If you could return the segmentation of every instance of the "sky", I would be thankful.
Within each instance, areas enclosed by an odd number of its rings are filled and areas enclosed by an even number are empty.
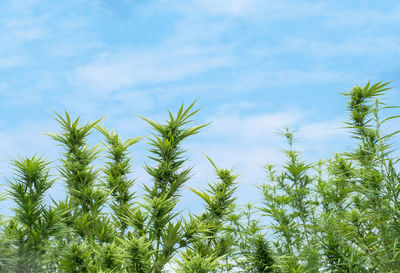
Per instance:
[[[276,132],[288,126],[296,131],[296,148],[302,152],[302,158],[310,162],[330,157],[334,153],[351,148],[353,143],[343,128],[346,117],[346,98],[339,93],[347,92],[353,85],[381,81],[393,81],[386,97],[389,104],[400,105],[400,1],[346,1],[192,0],[178,1],[156,0],[70,0],[66,1],[34,0],[16,1],[2,0],[0,7],[0,192],[5,192],[7,181],[13,179],[11,160],[19,156],[42,155],[56,167],[63,149],[43,133],[59,132],[54,112],[68,111],[74,118],[80,115],[83,122],[104,117],[103,125],[118,132],[123,139],[150,134],[151,130],[138,115],[162,122],[167,118],[167,108],[175,113],[182,103],[188,105],[197,100],[196,107],[201,109],[194,119],[194,124],[212,123],[184,143],[189,166],[193,166],[192,179],[186,183],[188,187],[202,189],[215,180],[212,167],[203,154],[208,154],[220,168],[232,168],[238,175],[238,202],[242,204],[260,200],[261,194],[256,187],[267,180],[263,165],[282,162],[285,142]],[[147,140],[143,140],[131,148],[134,163],[132,176],[137,179],[136,190],[152,181],[143,168],[145,163],[150,164]],[[180,207],[193,211],[201,210],[201,199],[185,189]],[[48,194],[57,199],[66,195],[63,184],[59,180]],[[88,143],[93,146],[103,140],[99,133],[93,132]],[[7,214],[12,204],[10,200],[0,204],[0,214]],[[391,126],[398,129],[400,122],[394,121]]]

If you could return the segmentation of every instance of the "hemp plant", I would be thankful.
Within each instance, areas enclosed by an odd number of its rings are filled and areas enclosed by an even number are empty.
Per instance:
[[[273,232],[278,235],[279,241],[275,242],[275,246],[282,262],[282,272],[299,272],[300,268],[304,268],[311,271],[318,267],[319,254],[312,245],[316,244],[310,228],[315,207],[311,194],[312,177],[309,173],[313,165],[306,163],[299,158],[299,153],[294,150],[294,137],[292,132],[288,129],[285,130],[280,132],[288,140],[289,150],[284,150],[287,160],[281,173],[277,174],[272,165],[267,166],[268,175],[273,184],[268,184],[264,183],[261,187],[264,197],[263,206],[261,210],[263,214],[273,219],[272,228]],[[282,243],[278,242],[282,239]]]
[[[186,262],[184,267],[181,263],[181,272],[196,272],[196,270],[202,271],[208,267],[214,269],[208,272],[221,272],[223,270],[229,270],[226,268],[231,268],[231,263],[229,256],[233,251],[234,240],[229,232],[226,231],[229,224],[229,217],[234,213],[236,200],[235,191],[237,187],[236,183],[237,175],[233,174],[231,170],[218,168],[211,159],[207,157],[214,169],[219,181],[213,184],[209,184],[209,189],[206,191],[191,190],[201,198],[205,203],[205,207],[206,211],[199,217],[199,221],[205,223],[208,228],[202,239],[197,241],[184,253],[182,257],[184,261],[192,259],[195,261],[203,258],[205,264],[199,265],[194,262],[188,264]],[[188,268],[189,264],[192,264],[192,268]],[[215,271],[219,268],[221,271]]]
[[[349,240],[348,231],[352,229],[348,220],[349,212],[354,211],[353,197],[355,190],[355,174],[352,162],[342,155],[336,154],[333,158],[323,162],[319,162],[317,168],[317,174],[315,189],[315,195],[320,207],[314,225],[314,229],[315,235],[318,239],[321,254],[322,262],[327,272],[367,272],[366,265],[367,257]],[[324,169],[325,175],[321,174]]]
[[[102,189],[98,187],[98,172],[91,164],[97,158],[100,151],[98,145],[90,149],[87,144],[87,138],[91,131],[102,119],[93,122],[89,122],[82,126],[79,123],[80,117],[73,121],[68,113],[65,111],[65,118],[58,114],[56,119],[62,127],[62,132],[57,134],[49,134],[49,136],[58,142],[65,149],[64,157],[60,159],[62,165],[59,169],[61,176],[65,179],[68,196],[71,202],[67,203],[71,205],[71,219],[70,223],[72,227],[82,239],[87,239],[92,242],[95,238],[96,230],[104,226],[98,218],[101,214],[101,210],[106,201],[107,195]]]
[[[389,116],[383,119],[381,117],[381,112],[394,107],[387,106],[380,98],[388,90],[387,83],[380,82],[372,85],[369,83],[364,86],[355,86],[345,95],[349,97],[348,110],[350,115],[350,119],[347,124],[354,138],[358,140],[358,147],[351,152],[345,154],[355,163],[356,181],[356,194],[354,200],[356,206],[352,219],[356,241],[355,242],[369,258],[367,266],[382,272],[396,272],[400,265],[400,251],[399,244],[400,226],[398,222],[398,215],[399,177],[395,167],[398,160],[393,157],[390,141],[399,131],[390,132],[386,134],[383,127],[387,122],[399,116]]]
[[[115,233],[115,227],[108,216],[104,215],[102,210],[110,193],[103,189],[99,180],[99,170],[95,169],[93,165],[93,161],[100,156],[100,144],[92,148],[87,145],[87,139],[93,129],[102,119],[81,125],[79,117],[73,121],[66,111],[64,117],[57,113],[56,121],[61,125],[62,131],[59,133],[48,134],[51,138],[55,140],[64,148],[64,152],[63,156],[60,160],[61,164],[58,169],[66,184],[67,195],[66,200],[56,203],[56,209],[66,211],[63,221],[71,230],[58,243],[63,250],[57,262],[60,263],[60,268],[66,272],[91,272],[96,252],[92,251],[104,243],[111,242]]]
[[[52,185],[54,181],[49,174],[48,163],[40,157],[34,156],[30,158],[20,158],[12,162],[15,169],[15,177],[9,183],[9,194],[17,205],[14,209],[15,215],[3,229],[9,240],[5,242],[4,247],[9,249],[7,255],[9,259],[2,267],[3,272],[53,272],[53,268],[51,256],[54,247],[53,238],[62,235],[65,229],[61,221],[63,213],[47,206],[44,201],[46,192]]]
[[[261,221],[255,207],[252,203],[249,203],[239,210],[239,213],[234,213],[228,216],[230,222],[227,228],[228,231],[234,239],[234,251],[230,256],[230,260],[234,261],[234,267],[237,272],[260,273],[275,273],[279,272],[278,268],[276,267],[275,254],[267,238],[266,227]]]
[[[190,136],[198,133],[205,125],[186,127],[192,122],[190,118],[199,111],[193,110],[194,102],[185,109],[183,104],[175,117],[169,111],[169,119],[163,124],[142,117],[151,127],[155,131],[152,138],[148,138],[151,147],[149,150],[152,155],[148,157],[155,162],[155,166],[146,165],[145,169],[152,178],[154,183],[150,186],[144,185],[146,193],[140,210],[132,218],[133,223],[137,236],[144,237],[151,245],[152,252],[151,259],[151,265],[147,272],[155,273],[162,272],[166,264],[170,262],[180,247],[187,245],[185,234],[188,234],[187,229],[190,225],[185,225],[183,219],[176,219],[179,213],[175,211],[175,207],[179,199],[182,188],[186,182],[190,177],[191,168],[184,166],[186,159],[183,155],[184,151],[181,147],[181,143]]]
[[[273,220],[271,227],[275,235],[274,246],[278,254],[276,262],[282,272],[397,272],[400,265],[399,230],[399,186],[398,159],[392,149],[391,142],[398,131],[387,132],[386,123],[399,116],[382,116],[383,111],[395,108],[383,103],[381,98],[388,89],[387,84],[380,82],[372,85],[369,83],[364,86],[354,86],[346,95],[349,99],[348,106],[349,118],[346,126],[357,141],[356,147],[351,151],[336,155],[332,158],[313,165],[302,162],[298,157],[298,153],[292,149],[293,137],[288,130],[284,132],[291,148],[285,151],[288,159],[279,175],[272,166],[268,166],[267,170],[271,183],[265,183],[261,187],[264,197],[262,212]]]
[[[4,226],[6,225],[7,221],[3,219],[3,215],[0,215],[0,272],[6,272],[7,263],[10,261],[11,252],[8,246],[9,246],[10,239],[7,237],[4,231]],[[7,197],[6,193],[2,193],[1,195],[0,193],[0,202],[4,201]]]
[[[79,118],[73,120],[66,111],[64,115],[56,114],[61,131],[49,136],[64,148],[58,167],[59,175],[52,175],[51,164],[37,156],[19,158],[13,161],[14,173],[7,182],[9,188],[6,197],[14,201],[14,214],[6,219],[0,218],[0,273],[51,272],[72,273],[116,272],[159,273],[163,272],[200,273],[242,272],[251,273],[320,273],[376,273],[380,272],[397,273],[400,267],[400,187],[399,158],[393,144],[398,133],[389,126],[395,117],[388,114],[389,110],[398,109],[383,103],[382,97],[388,89],[388,83],[380,83],[354,87],[347,93],[349,118],[346,125],[355,140],[355,146],[351,149],[315,163],[306,163],[295,148],[293,132],[287,129],[282,132],[290,147],[283,151],[286,159],[281,168],[269,165],[265,168],[270,180],[259,186],[262,203],[239,207],[236,201],[238,182],[233,170],[220,168],[207,156],[216,174],[216,181],[203,190],[190,189],[204,202],[204,211],[197,215],[178,211],[176,205],[181,200],[182,191],[191,175],[192,168],[188,165],[182,143],[207,125],[192,126],[192,119],[197,112],[193,103],[187,107],[181,106],[175,116],[171,112],[163,124],[143,117],[154,133],[148,138],[151,163],[145,165],[145,169],[152,179],[143,185],[144,193],[141,199],[134,190],[135,180],[131,178],[132,160],[129,148],[141,138],[120,139],[118,134],[100,125],[100,120],[82,124]],[[53,184],[65,182],[66,199],[48,201],[47,192]],[[87,140],[92,132],[100,132],[105,142],[90,148]],[[260,220],[260,214],[267,217]]]
[[[107,157],[109,161],[106,162],[106,166],[103,171],[105,175],[105,182],[103,186],[111,192],[112,200],[111,208],[116,218],[113,222],[117,222],[122,236],[125,232],[127,227],[126,219],[133,210],[133,201],[134,193],[129,192],[136,180],[130,179],[126,176],[131,172],[131,159],[127,156],[127,151],[130,146],[140,141],[141,137],[131,138],[123,142],[114,131],[109,131],[105,126],[96,126],[96,129],[103,134],[106,139],[107,151]]]

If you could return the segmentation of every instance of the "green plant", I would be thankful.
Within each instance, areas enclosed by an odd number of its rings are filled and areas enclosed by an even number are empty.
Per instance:
[[[235,181],[238,175],[232,174],[231,170],[218,168],[211,159],[207,157],[210,162],[213,166],[217,175],[219,182],[213,184],[209,184],[209,188],[206,192],[190,189],[195,193],[205,202],[205,207],[206,211],[199,217],[199,221],[203,222],[208,228],[204,234],[202,239],[194,242],[192,248],[195,251],[186,252],[183,259],[188,259],[189,255],[193,255],[192,259],[200,259],[201,256],[211,264],[215,264],[219,268],[229,270],[232,266],[230,259],[234,251],[234,240],[231,233],[228,228],[231,221],[230,221],[235,209],[235,202],[236,198],[234,195],[237,187]],[[219,264],[213,261],[222,260]],[[190,270],[186,272],[195,272]]]
[[[106,139],[107,151],[107,157],[109,161],[105,163],[106,165],[103,171],[105,175],[105,182],[103,185],[104,188],[111,192],[112,199],[111,208],[113,210],[114,222],[118,222],[118,227],[123,237],[127,227],[126,219],[134,209],[133,199],[134,194],[129,192],[135,182],[136,181],[127,177],[131,170],[131,159],[127,156],[127,151],[130,146],[140,141],[141,137],[131,138],[123,142],[115,132],[109,132],[107,128],[103,126],[96,126],[96,129],[101,132]]]
[[[12,162],[15,168],[16,174],[15,178],[9,182],[9,193],[17,205],[14,209],[16,217],[9,222],[5,227],[5,233],[10,240],[5,245],[11,249],[8,254],[11,259],[4,268],[13,272],[32,272],[47,271],[52,268],[51,260],[48,254],[51,253],[48,249],[52,249],[55,245],[51,242],[53,238],[60,235],[66,230],[62,223],[60,223],[63,216],[63,212],[55,210],[50,207],[46,207],[44,200],[46,191],[51,187],[54,182],[51,178],[47,167],[48,163],[41,158],[34,156],[31,158],[21,158]]]
[[[355,86],[345,95],[349,97],[348,110],[350,116],[347,127],[358,142],[356,148],[351,151],[336,155],[331,159],[312,165],[299,160],[298,153],[293,150],[293,134],[287,130],[283,132],[289,143],[290,149],[285,151],[287,161],[279,175],[272,166],[266,167],[271,183],[265,183],[261,187],[264,197],[262,212],[273,220],[271,228],[277,236],[274,244],[278,254],[277,263],[282,272],[396,272],[400,264],[398,212],[399,178],[396,168],[397,161],[389,141],[400,131],[385,133],[384,124],[399,116],[387,116],[381,119],[382,111],[393,108],[382,103],[381,97],[387,89],[388,83],[378,83],[373,85],[369,83],[364,86]]]
[[[164,124],[143,117],[154,133],[148,139],[151,164],[144,167],[153,180],[143,185],[145,194],[140,198],[132,189],[138,185],[131,177],[133,167],[129,149],[142,138],[120,139],[118,134],[100,125],[100,120],[81,125],[80,118],[73,120],[67,112],[63,115],[56,114],[62,132],[50,135],[64,150],[58,169],[60,176],[50,175],[51,164],[39,156],[21,157],[13,161],[14,174],[8,181],[8,194],[0,196],[0,200],[9,197],[15,202],[14,215],[6,219],[0,218],[0,272],[122,272],[160,273],[169,271],[191,273],[244,272],[248,273],[271,272],[276,273],[315,272],[354,273],[397,272],[400,267],[400,176],[398,169],[399,159],[392,142],[399,131],[390,130],[389,122],[398,117],[386,114],[392,108],[383,103],[382,97],[388,89],[387,83],[367,84],[363,86],[355,86],[347,93],[349,118],[347,126],[356,142],[354,149],[314,163],[307,163],[296,150],[292,131],[288,129],[281,132],[290,146],[284,152],[287,161],[281,166],[266,165],[268,181],[259,186],[263,198],[261,204],[251,204],[241,207],[236,203],[238,176],[232,170],[220,168],[207,156],[216,174],[217,181],[209,184],[206,190],[190,189],[204,202],[204,211],[198,215],[178,211],[176,205],[181,199],[182,190],[192,175],[182,145],[183,141],[200,131],[205,125],[191,126],[192,118],[199,110],[193,110],[194,103],[186,108],[182,105],[175,116],[171,112]],[[48,201],[47,192],[53,184],[65,182],[66,199]],[[105,138],[104,149],[100,149],[101,144],[89,148],[88,139],[93,132],[98,132]]]

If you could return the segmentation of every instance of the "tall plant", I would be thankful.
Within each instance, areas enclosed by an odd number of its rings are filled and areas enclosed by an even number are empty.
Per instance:
[[[261,188],[264,195],[264,206],[260,209],[272,219],[272,230],[277,236],[275,247],[279,254],[277,260],[282,272],[396,272],[399,267],[400,252],[399,245],[399,223],[398,219],[399,174],[396,168],[398,162],[391,148],[390,141],[399,131],[385,133],[384,125],[397,116],[381,117],[383,111],[392,108],[382,103],[382,96],[387,89],[388,83],[378,83],[373,85],[369,83],[364,86],[355,86],[345,95],[349,97],[348,109],[350,118],[347,124],[357,142],[357,147],[350,152],[335,155],[332,159],[318,163],[313,166],[300,161],[297,153],[292,149],[293,137],[289,131],[284,132],[291,148],[286,150],[287,162],[283,167],[283,172],[278,175],[271,165],[267,169],[272,184],[263,184]]]
[[[188,232],[189,225],[185,225],[181,219],[177,219],[178,213],[174,210],[179,199],[183,185],[190,177],[191,168],[184,165],[186,159],[183,155],[184,152],[181,147],[181,143],[190,136],[198,133],[205,125],[186,127],[192,122],[190,118],[199,111],[193,110],[194,102],[185,109],[183,104],[175,117],[169,111],[169,118],[164,125],[146,118],[143,118],[151,127],[155,132],[152,138],[148,138],[152,147],[148,150],[153,154],[148,157],[155,162],[155,166],[146,165],[145,169],[153,179],[153,184],[150,186],[145,185],[144,188],[146,192],[143,205],[143,212],[139,211],[135,216],[134,220],[137,234],[149,241],[154,251],[151,258],[152,262],[148,272],[152,272],[157,273],[162,271],[167,263],[169,263],[180,247],[187,244],[185,236]]]
[[[56,236],[62,235],[65,230],[61,220],[63,213],[46,206],[44,201],[46,192],[52,185],[55,181],[49,176],[48,163],[44,160],[36,156],[29,158],[19,158],[13,162],[16,173],[15,178],[9,182],[9,193],[16,205],[14,209],[15,213],[15,217],[5,226],[5,233],[10,240],[3,245],[9,249],[8,257],[10,258],[3,266],[4,272],[52,272],[53,268],[51,256],[52,248],[55,247],[52,239]]]
[[[285,273],[303,272],[366,273],[383,272],[396,273],[400,267],[400,174],[398,168],[399,158],[392,145],[397,132],[387,125],[397,116],[388,116],[387,111],[393,108],[384,104],[382,98],[388,87],[387,83],[367,84],[363,86],[355,86],[347,93],[349,118],[347,125],[356,141],[353,149],[314,164],[306,163],[295,149],[292,132],[288,129],[282,132],[290,147],[284,151],[286,160],[281,168],[267,166],[269,181],[260,186],[263,200],[259,211],[252,210],[260,204],[249,205],[242,211],[236,203],[237,176],[232,170],[219,168],[209,159],[216,173],[217,181],[208,185],[206,191],[192,189],[204,203],[204,212],[199,215],[183,214],[177,210],[176,204],[180,201],[182,190],[191,175],[182,145],[187,138],[199,132],[205,125],[191,126],[192,118],[198,111],[193,109],[194,103],[186,108],[182,105],[176,115],[169,112],[169,118],[163,123],[144,118],[154,132],[149,138],[151,164],[144,166],[152,180],[144,185],[143,199],[136,198],[133,190],[134,180],[130,178],[132,163],[128,149],[141,138],[131,138],[124,141],[115,133],[99,125],[100,120],[81,124],[79,118],[72,120],[68,113],[56,116],[62,132],[50,135],[65,149],[59,165],[60,177],[50,175],[49,163],[37,156],[19,158],[13,162],[14,174],[8,182],[9,188],[8,195],[15,203],[13,216],[0,223],[0,272],[121,272],[162,273],[172,268],[176,272],[240,272],[257,273],[262,272]],[[66,200],[46,202],[46,193],[53,183],[66,182]],[[89,148],[88,137],[95,128],[105,137],[105,153],[99,145]],[[104,166],[95,167],[96,159],[105,155]],[[258,219],[259,212],[269,217],[263,222]],[[271,234],[271,246],[267,234]]]
[[[390,116],[383,119],[381,115],[381,111],[391,108],[384,104],[380,98],[388,88],[388,83],[379,82],[373,85],[369,83],[364,86],[355,86],[345,95],[349,97],[348,109],[350,116],[348,127],[351,131],[354,138],[358,140],[358,147],[351,152],[346,154],[350,159],[356,163],[355,169],[356,173],[356,195],[354,201],[356,205],[352,221],[356,230],[357,245],[369,256],[369,268],[387,272],[395,272],[400,267],[400,253],[399,242],[400,226],[398,222],[398,197],[400,193],[398,174],[395,168],[397,161],[393,156],[390,143],[391,138],[400,131],[385,133],[383,127],[386,122],[398,116]]]
[[[64,157],[60,159],[62,165],[59,169],[61,176],[65,179],[68,196],[71,212],[69,221],[68,222],[82,239],[94,240],[101,221],[97,221],[100,215],[102,207],[106,201],[107,195],[102,189],[98,187],[98,171],[90,164],[98,157],[99,149],[99,145],[89,149],[87,142],[87,138],[91,131],[102,119],[80,126],[79,117],[75,120],[71,119],[70,115],[66,112],[64,117],[57,113],[57,120],[61,126],[63,132],[56,134],[49,134],[49,136],[58,142],[64,149]]]
[[[319,267],[319,254],[315,247],[316,239],[313,235],[312,226],[313,217],[315,210],[315,204],[312,197],[311,190],[313,179],[309,172],[311,171],[312,165],[300,160],[298,152],[293,149],[294,137],[292,132],[287,128],[282,134],[288,142],[289,146],[289,150],[284,150],[287,160],[281,173],[277,173],[272,165],[267,166],[268,175],[273,184],[264,183],[261,187],[264,197],[262,212],[273,219],[272,228],[273,232],[278,236],[278,240],[275,244],[281,261],[281,267],[284,272],[302,272],[303,270],[314,271]]]
[[[134,202],[133,204],[134,193],[130,192],[135,180],[127,178],[131,170],[131,158],[127,155],[127,151],[130,146],[140,141],[141,137],[131,138],[123,142],[114,131],[109,131],[105,126],[96,126],[97,130],[101,132],[106,139],[107,151],[107,156],[108,160],[104,169],[105,179],[104,187],[111,192],[112,199],[111,208],[115,217],[114,222],[118,222],[118,227],[123,237],[127,227],[128,227],[126,219],[134,209]]]
[[[211,159],[207,157],[214,169],[219,181],[213,184],[209,184],[209,188],[206,192],[190,189],[195,193],[205,202],[205,207],[206,211],[199,217],[199,220],[207,225],[208,229],[204,234],[203,238],[193,243],[192,247],[185,252],[182,258],[185,262],[190,256],[195,261],[202,258],[206,262],[200,267],[196,267],[197,263],[188,263],[194,265],[191,270],[188,266],[186,261],[185,266],[181,266],[183,272],[195,272],[196,270],[203,271],[207,266],[214,269],[209,272],[216,272],[217,269],[225,270],[232,267],[229,256],[233,251],[234,240],[230,233],[227,229],[230,221],[230,216],[234,214],[236,200],[235,191],[237,187],[236,183],[237,175],[233,174],[231,170],[218,168]]]

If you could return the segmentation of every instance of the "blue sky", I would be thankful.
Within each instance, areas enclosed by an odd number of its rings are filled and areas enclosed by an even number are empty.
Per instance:
[[[9,161],[17,156],[30,156],[37,153],[55,162],[62,149],[42,133],[58,131],[53,112],[67,110],[75,116],[80,114],[83,120],[92,120],[105,116],[104,124],[126,138],[149,134],[149,127],[135,115],[161,120],[166,119],[166,109],[176,110],[182,102],[189,104],[196,99],[200,111],[196,118],[196,124],[214,121],[199,134],[186,142],[190,165],[194,165],[193,178],[187,186],[202,188],[213,179],[212,169],[202,153],[207,153],[220,167],[233,168],[241,175],[239,179],[239,199],[242,203],[255,200],[260,197],[253,185],[265,181],[262,164],[281,162],[284,143],[275,131],[288,126],[297,130],[297,146],[308,160],[324,158],[350,147],[351,142],[341,127],[345,118],[345,98],[338,93],[348,91],[354,84],[364,84],[368,81],[393,81],[391,90],[387,96],[391,104],[400,105],[399,81],[400,77],[400,1],[296,1],[240,0],[131,1],[125,0],[81,0],[55,1],[37,0],[15,1],[3,0],[0,5],[0,184],[13,177]],[[150,179],[142,168],[148,154],[146,141],[131,148],[135,158],[134,173],[139,187],[141,183],[149,183]],[[186,190],[182,207],[198,209],[200,200]],[[57,184],[50,194],[59,197],[63,195],[62,184]],[[94,144],[102,140],[99,134],[93,134],[90,141]]]

